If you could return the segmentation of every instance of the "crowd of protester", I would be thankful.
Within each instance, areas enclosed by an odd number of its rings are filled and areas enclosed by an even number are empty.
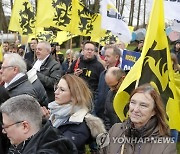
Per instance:
[[[0,154],[36,154],[40,153],[55,154],[72,154],[76,153],[81,154],[85,154],[88,144],[91,154],[97,154],[102,153],[106,154],[122,153],[120,154],[145,153],[155,154],[159,153],[168,154],[176,154],[176,144],[178,137],[178,130],[171,130],[167,124],[166,113],[161,98],[157,91],[148,83],[132,90],[128,106],[128,112],[129,116],[127,120],[121,121],[114,110],[113,101],[116,94],[127,73],[121,69],[123,51],[126,45],[122,42],[115,44],[110,43],[101,49],[100,52],[95,43],[88,41],[84,41],[80,52],[69,49],[63,54],[58,43],[51,43],[32,38],[28,47],[14,43],[5,42],[2,44],[3,50],[3,61],[1,62],[0,77],[0,109],[1,113],[0,120]],[[171,52],[171,56],[175,72],[180,71],[180,40],[177,40]],[[161,138],[170,138],[170,142],[157,144],[155,139]],[[135,52],[142,52],[144,40],[140,40]],[[122,139],[131,139],[131,143],[125,141],[121,143]],[[139,143],[139,139],[144,140]]]

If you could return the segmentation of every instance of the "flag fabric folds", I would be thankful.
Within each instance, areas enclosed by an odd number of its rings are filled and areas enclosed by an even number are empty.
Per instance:
[[[151,13],[148,27],[144,45],[143,50],[141,56],[127,75],[119,89],[115,97],[114,102],[114,108],[117,114],[122,121],[127,117],[127,106],[129,97],[132,90],[134,89],[136,84],[141,85],[145,83],[151,83],[159,92],[163,100],[168,118],[169,125],[171,129],[175,129],[180,130],[180,117],[179,98],[177,94],[174,79],[174,75],[171,60],[170,52],[166,35],[165,31],[164,12],[164,0],[154,0],[153,7]]]
[[[38,38],[38,39],[43,41],[47,41],[51,43],[54,42],[59,42],[57,43],[61,44],[66,41],[78,35],[74,35],[69,32],[65,31],[60,31],[56,29],[46,28],[37,28],[36,31],[36,36],[35,34],[33,35],[29,35],[28,42],[33,38]]]
[[[125,43],[129,43],[130,42],[132,37],[127,24],[124,22],[122,17],[114,5],[110,0],[101,0],[100,5],[100,11],[102,16],[102,20],[101,25],[102,29],[109,30],[115,35],[117,35],[119,39]]]
[[[58,31],[57,34],[57,36],[54,40],[54,42],[59,42],[57,43],[61,44],[66,41],[72,38],[77,36],[78,35],[74,35],[69,32],[65,31]]]
[[[38,27],[54,27],[62,30],[66,30],[66,31],[70,30],[72,13],[72,0],[46,0],[46,2],[43,1],[45,0],[38,0],[37,8],[36,25]]]
[[[11,17],[10,22],[8,29],[12,31],[16,31],[23,35],[32,34],[34,32],[35,24],[35,12],[34,14],[33,9],[29,0],[15,0],[13,8]]]
[[[97,22],[96,21],[98,14],[91,11],[85,7],[82,0],[47,0],[45,4],[44,4],[44,0],[38,0],[37,15],[36,26],[39,27],[54,27],[64,31],[67,31],[73,34],[77,35],[90,36]],[[45,13],[48,9],[48,13],[45,14],[44,11]],[[44,5],[42,5],[43,2]]]
[[[72,28],[70,32],[74,34],[86,36],[90,36],[92,32],[94,29],[96,23],[97,17],[98,19],[98,14],[93,12],[84,6],[84,4],[82,0],[72,0],[73,4],[72,2],[72,25],[71,29]]]

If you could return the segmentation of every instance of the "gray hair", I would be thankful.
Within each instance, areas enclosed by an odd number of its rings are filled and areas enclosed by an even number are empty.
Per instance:
[[[113,49],[113,55],[119,55],[117,56],[121,57],[121,52],[119,48],[118,49],[117,45],[113,44],[109,45],[109,44],[105,46],[105,51],[108,49]]]
[[[42,43],[46,46],[44,47],[50,54],[51,50],[51,46],[49,42],[45,41],[40,41],[38,44]]]
[[[28,121],[33,127],[33,128],[38,130],[41,128],[42,124],[42,114],[40,106],[36,99],[31,96],[24,94],[23,95],[19,95],[11,98],[6,101],[1,105],[0,110],[1,112],[6,114],[11,120],[15,122],[22,121]]]
[[[4,55],[4,60],[8,60],[7,61],[10,66],[15,66],[19,68],[19,72],[22,73],[26,73],[27,71],[27,66],[24,60],[19,54],[15,53],[9,53]]]
[[[71,54],[69,53],[73,54],[73,50],[72,49],[68,49],[66,52],[66,54]]]

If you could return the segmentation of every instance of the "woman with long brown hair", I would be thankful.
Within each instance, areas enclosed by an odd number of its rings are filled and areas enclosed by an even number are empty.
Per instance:
[[[167,122],[165,110],[160,96],[156,90],[149,84],[144,84],[144,85],[137,87],[131,94],[129,102],[129,118],[122,123],[117,123],[110,129],[109,133],[110,141],[109,145],[105,148],[104,153],[112,154],[116,153],[125,154],[132,154],[136,153],[141,154],[176,154],[176,145],[173,140],[169,135],[169,128],[166,122]]]

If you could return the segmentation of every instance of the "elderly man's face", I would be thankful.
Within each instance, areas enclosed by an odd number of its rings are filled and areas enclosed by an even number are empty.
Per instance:
[[[119,56],[114,54],[113,53],[113,48],[109,48],[105,50],[105,59],[104,59],[106,66],[111,67],[115,66],[118,60],[119,60]]]
[[[2,112],[3,120],[3,124],[2,128],[4,129],[1,131],[5,134],[7,134],[7,136],[9,139],[11,144],[14,145],[18,145],[25,140],[23,133],[24,133],[23,128],[22,122],[20,121],[13,121],[9,118],[7,114],[3,113]]]
[[[50,54],[50,50],[49,52],[48,49],[45,48],[45,44],[43,43],[38,43],[36,50],[36,53],[37,59],[42,60],[43,60]]]
[[[0,73],[2,74],[2,81],[6,82],[7,83],[8,83],[15,77],[17,73],[17,68],[16,70],[15,66],[12,66],[8,64],[8,60],[6,58],[3,62],[3,63],[1,67]]]

